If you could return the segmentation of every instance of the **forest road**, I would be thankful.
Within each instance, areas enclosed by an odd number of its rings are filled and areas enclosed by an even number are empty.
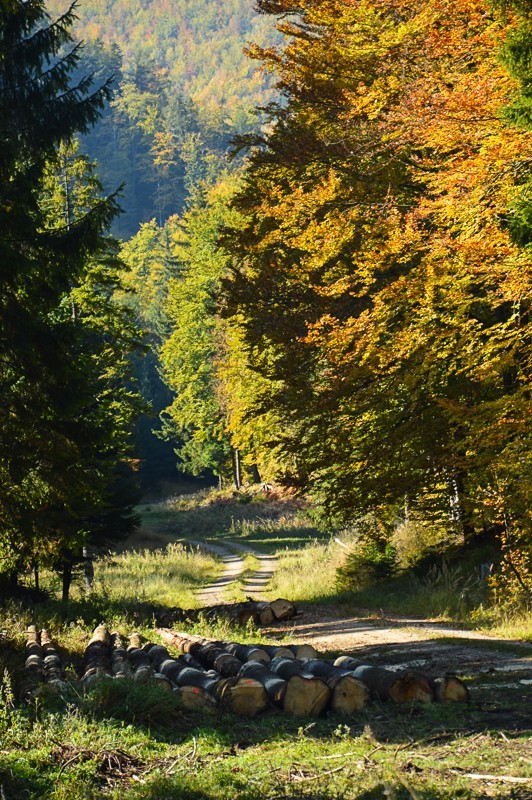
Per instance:
[[[505,686],[514,678],[528,688],[532,683],[532,643],[496,639],[495,637],[458,628],[451,624],[421,618],[382,613],[379,617],[365,616],[363,611],[355,611],[348,614],[336,605],[297,605],[301,613],[295,619],[261,631],[273,641],[312,644],[320,654],[328,656],[339,653],[348,653],[363,660],[396,668],[416,668],[442,674],[446,672],[486,674],[500,673]],[[241,583],[244,594],[260,599],[276,568],[276,558],[256,551],[249,547],[234,541],[224,540],[223,544],[199,541],[189,542],[220,557],[225,568],[219,579],[198,591],[197,597],[205,605],[223,603],[225,590],[239,579],[245,569],[244,556],[251,553],[259,562],[259,569]]]
[[[224,602],[224,596],[225,590],[239,579],[245,569],[244,557],[249,554],[254,556],[259,562],[259,568],[242,581],[242,590],[245,595],[253,595],[253,599],[263,599],[263,593],[275,570],[277,561],[274,556],[262,554],[243,544],[225,539],[223,544],[188,540],[190,544],[199,547],[220,557],[224,568],[222,575],[215,581],[197,592],[198,599],[205,605],[212,605]]]

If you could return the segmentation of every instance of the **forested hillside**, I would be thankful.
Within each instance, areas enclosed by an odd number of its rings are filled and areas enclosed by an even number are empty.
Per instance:
[[[83,0],[76,8],[77,21],[72,33],[84,42],[80,63],[72,79],[93,73],[97,84],[111,79],[112,99],[102,118],[82,140],[81,147],[98,165],[99,176],[106,190],[111,192],[122,186],[120,203],[124,213],[114,221],[113,231],[124,239],[136,234],[139,224],[155,218],[160,226],[172,214],[182,210],[190,189],[204,179],[212,179],[225,165],[232,137],[260,129],[260,117],[254,110],[273,99],[271,81],[244,52],[248,40],[267,46],[281,39],[272,21],[254,11],[251,4],[237,0],[230,3],[209,2],[167,3],[163,1],[104,3]],[[47,7],[53,17],[66,10],[63,0],[50,0]]]
[[[271,20],[256,11],[253,3],[242,0],[172,0],[82,0],[76,8],[79,21],[72,32],[88,41],[118,46],[123,55],[125,72],[130,75],[138,65],[154,64],[164,69],[174,91],[193,100],[196,105],[224,115],[235,125],[238,117],[254,106],[264,104],[270,96],[264,75],[260,75],[255,64],[245,57],[243,50],[247,43],[267,45],[279,39]],[[54,15],[66,10],[64,0],[49,0],[47,9]]]

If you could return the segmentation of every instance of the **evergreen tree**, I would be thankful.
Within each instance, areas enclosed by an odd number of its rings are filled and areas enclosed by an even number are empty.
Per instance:
[[[18,572],[35,561],[50,561],[79,549],[87,533],[87,513],[103,510],[109,490],[107,464],[122,447],[116,443],[131,420],[115,422],[113,414],[131,416],[134,403],[120,404],[119,396],[123,391],[123,371],[113,360],[120,354],[119,365],[126,359],[125,341],[109,323],[109,278],[99,259],[109,259],[109,243],[104,233],[118,209],[115,198],[78,198],[78,209],[70,208],[72,175],[67,175],[60,146],[87,130],[97,120],[110,91],[107,84],[94,89],[88,76],[72,84],[69,78],[79,60],[79,46],[73,46],[69,31],[74,19],[73,9],[51,22],[41,2],[15,0],[0,7],[0,348],[2,363],[0,375],[0,575],[3,583],[15,580]],[[44,187],[52,165],[66,181],[61,215],[53,216]],[[135,338],[131,329],[125,337],[132,346]]]

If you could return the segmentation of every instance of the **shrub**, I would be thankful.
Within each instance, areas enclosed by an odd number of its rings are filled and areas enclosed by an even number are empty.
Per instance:
[[[361,590],[367,588],[373,584],[392,577],[398,570],[397,552],[394,547],[387,542],[365,538],[358,541],[353,548],[347,555],[344,564],[337,571],[337,585],[342,590]]]

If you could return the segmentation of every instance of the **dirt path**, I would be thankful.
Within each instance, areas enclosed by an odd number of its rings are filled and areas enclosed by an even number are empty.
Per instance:
[[[269,630],[270,635],[279,639],[286,637],[295,643],[311,643],[321,654],[348,653],[358,658],[402,668],[407,667],[442,671],[488,673],[492,672],[519,673],[522,680],[532,679],[532,644],[505,640],[457,628],[449,624],[409,617],[389,615],[377,619],[341,614],[340,610],[332,606],[303,607],[301,616],[279,628]]]
[[[190,541],[193,545],[204,549],[220,557],[224,567],[223,575],[216,581],[203,588],[197,592],[197,597],[203,604],[208,605],[224,602],[224,593],[227,588],[238,579],[244,570],[244,556],[251,553],[259,562],[259,569],[244,580],[242,588],[245,595],[253,595],[253,599],[261,599],[266,586],[271,579],[276,566],[276,557],[262,554],[249,547],[233,541],[224,540],[224,544],[216,544],[208,542]]]
[[[312,644],[321,654],[346,653],[376,663],[381,663],[398,668],[414,668],[441,671],[484,673],[505,673],[506,685],[514,673],[523,685],[532,685],[532,644],[499,640],[490,636],[461,629],[446,623],[396,615],[382,615],[378,618],[343,613],[337,606],[301,606],[301,614],[293,621],[262,631],[274,641]],[[224,564],[224,572],[218,580],[200,590],[196,596],[206,605],[225,602],[224,591],[241,576],[244,570],[244,555],[251,554],[259,560],[259,569],[245,580],[242,587],[244,594],[260,599],[276,568],[276,558],[260,553],[238,542],[224,540],[223,544],[196,541],[191,543],[219,556]]]
[[[236,581],[244,569],[244,559],[224,546],[198,541],[190,541],[190,544],[199,547],[220,557],[223,565],[223,573],[217,580],[198,591],[197,594],[198,599],[205,605],[214,605],[223,602],[225,589]]]

